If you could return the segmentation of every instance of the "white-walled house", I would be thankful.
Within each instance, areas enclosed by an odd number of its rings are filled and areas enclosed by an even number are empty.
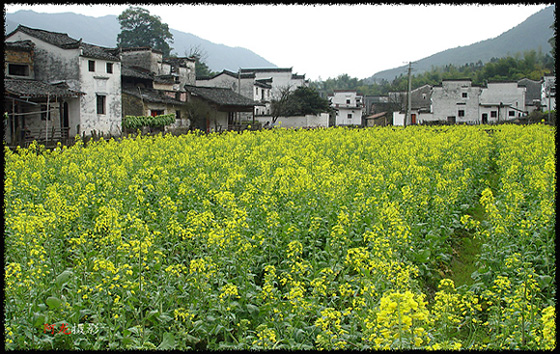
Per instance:
[[[362,125],[362,115],[364,108],[364,100],[363,95],[354,90],[335,90],[333,94],[329,95],[329,100],[331,107],[333,107],[336,113],[335,120],[335,126],[347,126],[352,125],[357,126]]]
[[[66,85],[70,90],[81,93],[78,100],[67,100],[64,107],[67,118],[63,122],[67,127],[70,136],[98,134],[117,136],[122,133],[121,80],[121,64],[118,48],[106,48],[90,44],[71,38],[67,34],[47,31],[19,25],[15,30],[6,36],[5,42],[30,41],[34,44],[34,72],[35,80],[49,84]]]
[[[519,118],[528,114],[525,107],[526,97],[526,86],[520,86],[517,81],[496,81],[494,82],[488,82],[486,86],[482,90],[480,97],[480,102],[479,115],[481,124],[502,122],[513,119]]]
[[[287,88],[291,91],[295,90],[299,87],[306,87],[309,85],[309,81],[305,79],[305,74],[301,75],[292,73],[292,68],[241,68],[240,71],[241,75],[248,74],[255,74],[255,80],[268,83],[271,87],[270,91],[271,99],[278,99],[282,90]],[[257,96],[260,93],[256,92]]]
[[[472,84],[471,79],[456,79],[452,80],[443,80],[441,85],[434,86],[432,90],[431,103],[432,120],[437,121],[444,121],[451,124],[458,123],[473,123],[480,120],[479,109],[479,101],[482,88]]]

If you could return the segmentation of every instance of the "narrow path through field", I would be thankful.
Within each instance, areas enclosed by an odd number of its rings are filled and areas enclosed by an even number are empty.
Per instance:
[[[481,239],[475,237],[476,230],[468,231],[464,229],[460,229],[455,232],[452,242],[453,255],[447,275],[454,281],[456,287],[464,285],[469,286],[473,284],[472,273],[477,269],[476,262],[482,243]],[[486,214],[484,208],[479,201],[481,195],[479,193],[475,204],[467,210],[466,214],[470,215],[474,220],[482,223],[486,218]],[[489,186],[494,193],[497,191],[499,179],[495,160],[496,154],[492,154],[493,161],[491,161],[490,168],[486,177]]]

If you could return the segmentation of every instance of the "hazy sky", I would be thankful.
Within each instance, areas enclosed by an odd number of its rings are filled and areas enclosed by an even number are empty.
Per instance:
[[[293,71],[312,80],[332,78],[345,73],[360,79],[368,77],[380,71],[400,66],[450,48],[464,46],[495,37],[514,27],[538,11],[553,3],[531,5],[523,4],[487,5],[474,4],[462,5],[366,5],[362,4],[350,5],[213,5],[208,3],[201,5],[166,4],[154,5],[138,5],[158,16],[173,29],[193,34],[216,43],[247,48],[280,67],[293,67]],[[73,12],[90,16],[118,15],[130,5],[115,5],[7,4],[4,11],[11,13],[21,9],[27,9],[48,13]]]

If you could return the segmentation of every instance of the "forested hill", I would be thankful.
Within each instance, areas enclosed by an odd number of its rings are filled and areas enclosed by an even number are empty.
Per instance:
[[[494,58],[484,64],[480,61],[476,63],[471,63],[460,66],[448,65],[437,67],[419,74],[413,74],[411,82],[413,89],[426,85],[439,85],[444,79],[458,79],[471,78],[474,84],[483,85],[487,82],[500,80],[515,81],[525,78],[538,81],[545,75],[553,74],[555,67],[555,59],[548,53],[537,52],[533,50],[516,55],[502,58]],[[394,80],[371,83],[344,74],[337,77],[318,82],[312,82],[312,87],[325,94],[331,93],[335,90],[355,90],[365,95],[385,95],[389,92],[406,91],[408,86],[408,76],[401,76]]]
[[[501,58],[532,50],[548,53],[552,47],[548,41],[554,34],[554,12],[555,6],[549,6],[529,17],[524,22],[495,38],[482,41],[466,46],[462,46],[446,50],[414,62],[414,73],[419,74],[428,71],[433,67],[452,65],[457,67],[469,63],[488,62],[493,58]],[[364,81],[370,83],[375,81],[384,80],[390,81],[407,72],[407,65],[379,72]],[[481,24],[470,24],[475,27]]]

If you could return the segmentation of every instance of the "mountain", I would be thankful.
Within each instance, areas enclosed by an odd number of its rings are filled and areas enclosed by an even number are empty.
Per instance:
[[[484,63],[489,62],[492,57],[499,58],[531,50],[539,51],[540,50],[544,53],[550,52],[551,47],[548,41],[554,34],[554,29],[549,27],[554,24],[554,6],[549,6],[526,19],[525,21],[515,27],[495,38],[482,41],[466,46],[462,46],[446,50],[435,54],[426,58],[413,62],[413,66],[414,74],[420,74],[430,70],[434,67],[449,65],[460,66],[470,63],[475,63],[480,60]],[[390,81],[401,75],[406,74],[408,66],[406,65],[392,69],[381,71],[364,80],[369,83],[384,79]],[[473,24],[471,25],[477,26],[480,24]]]
[[[66,33],[71,37],[77,39],[82,38],[84,42],[109,47],[116,47],[116,39],[120,31],[120,25],[116,15],[109,15],[101,17],[92,17],[69,12],[52,14],[38,13],[31,10],[21,10],[14,13],[5,13],[5,34],[11,33],[20,24],[30,27],[56,32]],[[205,62],[212,71],[221,72],[224,68],[235,72],[241,67],[264,67],[273,68],[277,66],[248,49],[239,47],[232,47],[221,44],[217,44],[188,33],[169,28],[173,35],[172,52],[179,56],[185,56],[194,48],[200,49],[205,56]]]

